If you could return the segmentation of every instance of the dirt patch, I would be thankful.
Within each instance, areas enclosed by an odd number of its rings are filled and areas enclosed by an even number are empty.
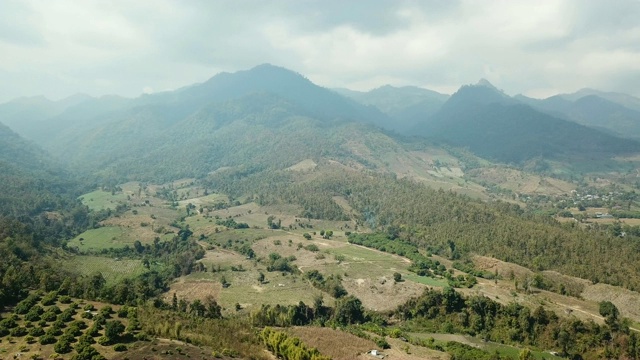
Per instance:
[[[495,273],[497,271],[499,276],[505,279],[510,279],[514,277],[521,278],[533,275],[532,271],[524,267],[515,264],[502,261],[494,258],[482,256],[473,256],[473,263],[477,269]]]
[[[202,348],[176,341],[165,340],[161,340],[154,344],[146,343],[139,343],[133,346],[123,353],[115,355],[112,359],[120,360],[129,359],[145,359],[149,360],[172,359],[184,358],[203,359],[215,359],[212,355],[212,351],[209,349]],[[216,357],[216,359],[232,359],[228,357]]]
[[[397,283],[391,278],[383,277],[366,279],[360,278],[343,278],[342,284],[349,293],[359,298],[365,307],[373,310],[380,311],[393,310],[413,297],[418,296],[423,293],[426,286],[409,281],[405,281]]]
[[[323,355],[329,356],[335,360],[372,359],[366,352],[372,349],[377,349],[376,344],[372,341],[363,339],[348,333],[324,327],[294,327],[287,330],[293,335],[297,337],[308,346],[317,348]]]
[[[306,159],[302,161],[286,169],[286,170],[295,171],[309,171],[313,170],[317,167],[317,163],[316,163],[311,159]]]
[[[196,281],[187,281],[181,280],[181,281],[171,284],[169,291],[165,293],[164,300],[170,303],[174,293],[175,293],[178,298],[187,300],[191,302],[197,299],[203,301],[209,296],[213,296],[217,301],[222,288],[220,283],[206,280]]]

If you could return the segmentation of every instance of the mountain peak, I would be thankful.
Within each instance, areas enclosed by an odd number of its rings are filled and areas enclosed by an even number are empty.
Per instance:
[[[481,78],[475,85],[475,86],[479,86],[489,88],[495,90],[499,92],[502,92],[492,84],[486,79],[485,78]]]

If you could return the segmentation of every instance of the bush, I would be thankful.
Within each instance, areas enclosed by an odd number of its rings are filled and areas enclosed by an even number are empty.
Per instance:
[[[379,337],[381,338],[376,339],[376,341],[375,341],[377,346],[383,349],[389,349],[390,347],[389,343],[388,343],[384,337]]]
[[[102,336],[97,340],[98,344],[105,346],[110,345],[110,340],[109,338],[105,336]]]
[[[69,352],[72,350],[71,345],[69,342],[63,340],[59,340],[61,341],[56,342],[54,346],[54,350],[58,353],[60,354],[64,354]]]
[[[42,305],[45,306],[53,305],[56,302],[58,295],[57,291],[50,291],[41,301]]]
[[[7,318],[1,321],[0,322],[0,327],[4,328],[9,329],[13,328],[17,326],[15,319],[11,318]]]
[[[26,328],[22,327],[16,327],[12,329],[11,328],[10,334],[11,336],[16,337],[20,337],[24,336],[28,334],[28,330]]]
[[[59,298],[60,303],[65,304],[70,304],[72,300],[71,301],[71,297],[64,295]]]
[[[44,329],[40,327],[34,327],[29,330],[29,335],[31,336],[38,337],[44,335],[45,333]]]
[[[58,314],[60,314],[62,312],[59,307],[54,305],[55,306],[51,306],[46,309],[46,312],[51,312],[57,315]]]
[[[95,337],[99,335],[99,331],[98,327],[94,325],[95,326],[93,326],[87,330],[85,334],[91,336],[91,337]]]
[[[55,321],[57,317],[56,313],[49,311],[48,311],[43,314],[42,313],[41,319],[47,322]]]
[[[117,344],[114,346],[114,350],[118,352],[120,352],[127,351],[127,346],[123,344]]]
[[[118,310],[117,314],[119,318],[127,318],[129,313],[129,309],[127,306],[123,306]]]
[[[45,334],[39,338],[39,343],[42,345],[52,344],[56,342],[56,340],[55,336],[49,334]]]
[[[92,319],[94,317],[92,313],[88,312],[83,312],[81,315],[82,318],[87,319]]]

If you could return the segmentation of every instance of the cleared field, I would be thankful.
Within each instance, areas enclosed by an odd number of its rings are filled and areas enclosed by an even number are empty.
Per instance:
[[[91,229],[70,240],[67,244],[68,247],[75,247],[82,252],[91,251],[100,251],[104,249],[117,248],[121,248],[127,246],[132,246],[136,240],[140,240],[143,244],[152,242],[155,237],[160,237],[161,241],[170,240],[175,234],[171,233],[167,234],[158,234],[151,231],[151,228],[146,229],[144,228],[130,229],[118,226],[107,226],[96,229]]]
[[[101,273],[107,282],[107,284],[113,284],[125,278],[133,278],[147,271],[140,260],[117,260],[105,257],[91,256],[75,256],[64,261],[69,270],[83,275],[91,275],[97,273]]]
[[[189,203],[196,206],[196,207],[210,205],[221,202],[227,203],[229,198],[225,195],[219,194],[209,194],[209,195],[197,197],[192,198],[179,201],[178,204],[179,207],[186,207]]]
[[[298,338],[308,346],[317,348],[323,355],[329,356],[335,360],[342,360],[363,359],[372,358],[365,353],[372,349],[377,349],[377,345],[372,341],[360,338],[354,335],[344,332],[325,327],[293,327],[286,329],[290,334]]]
[[[208,250],[201,261],[205,266],[208,272],[195,273],[181,278],[170,286],[170,290],[164,297],[169,300],[174,291],[179,298],[186,298],[190,300],[203,299],[211,294],[228,312],[235,313],[235,303],[240,304],[244,312],[248,312],[253,308],[262,304],[277,305],[293,305],[301,301],[311,305],[315,296],[321,296],[322,292],[316,289],[307,281],[296,275],[278,272],[268,272],[264,264],[248,259],[243,255],[224,249]],[[265,280],[261,283],[258,279],[260,273],[265,274]],[[223,277],[229,286],[225,288],[221,285]],[[332,304],[328,296],[324,295],[325,303]]]
[[[103,249],[124,247],[125,245],[134,243],[129,238],[125,229],[118,226],[106,226],[95,229],[88,230],[69,241],[67,245],[69,247],[76,247],[81,251],[99,251]]]
[[[348,292],[359,298],[365,307],[376,310],[391,310],[412,297],[420,295],[424,290],[425,286],[419,282],[411,281],[408,277],[411,273],[406,270],[411,263],[405,258],[350,244],[342,241],[323,239],[317,236],[308,241],[298,234],[283,233],[282,236],[274,236],[257,241],[252,247],[258,257],[266,257],[271,253],[277,253],[284,257],[295,256],[294,264],[303,272],[317,270],[325,276],[338,275],[342,278],[342,284]],[[409,281],[397,282],[393,281],[393,272],[398,272]],[[310,245],[315,245],[319,251],[311,251],[304,248]]]
[[[116,193],[112,195],[112,193],[101,190],[97,190],[90,193],[80,196],[83,204],[88,206],[92,210],[101,210],[110,208],[115,209],[118,205],[127,202],[127,194],[123,192]]]

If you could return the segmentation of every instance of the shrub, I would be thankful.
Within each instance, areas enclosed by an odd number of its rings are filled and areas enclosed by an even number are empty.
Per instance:
[[[51,291],[46,296],[45,295],[41,301],[42,305],[45,306],[53,305],[56,302],[58,295],[57,291]]]
[[[24,336],[28,334],[28,330],[26,328],[22,327],[16,327],[12,329],[11,328],[10,335],[16,337],[20,337]]]
[[[87,319],[92,319],[94,317],[92,313],[90,312],[83,312],[81,315],[82,318]]]
[[[388,343],[384,337],[380,337],[375,341],[377,346],[378,346],[383,349],[389,349],[390,347],[389,343]]]
[[[124,318],[128,317],[129,312],[129,308],[127,306],[123,306],[118,310],[117,314],[119,318]]]
[[[56,313],[49,311],[48,311],[43,314],[42,313],[41,319],[44,321],[48,322],[55,321],[57,317]]]
[[[97,340],[98,344],[105,346],[110,345],[110,340],[109,338],[105,336],[102,336]]]
[[[64,354],[69,352],[72,350],[71,346],[69,342],[63,340],[59,340],[59,341],[55,343],[54,348],[55,351],[60,354]]]
[[[38,337],[44,335],[45,333],[44,329],[40,327],[34,327],[29,330],[29,335],[31,336]]]
[[[42,345],[52,344],[56,342],[56,340],[55,336],[49,334],[45,334],[39,338],[39,343]]]
[[[15,319],[11,318],[7,318],[1,321],[0,322],[0,327],[4,328],[9,329],[13,328],[17,326]]]
[[[59,298],[60,303],[65,304],[70,304],[72,300],[71,301],[71,297],[64,295]]]
[[[114,346],[114,350],[118,352],[120,352],[127,351],[127,346],[123,344],[117,344]]]

